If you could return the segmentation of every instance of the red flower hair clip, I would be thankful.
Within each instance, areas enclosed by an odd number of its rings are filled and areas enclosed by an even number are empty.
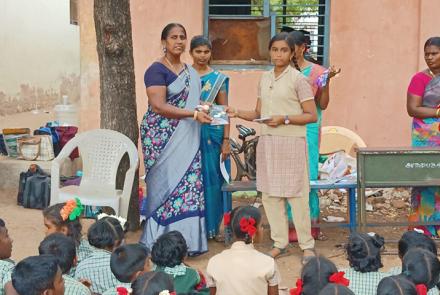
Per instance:
[[[230,212],[226,212],[225,214],[224,212],[224,226],[229,226],[230,224],[231,218],[231,214]]]
[[[417,294],[420,295],[427,295],[428,290],[427,289],[426,285],[422,284],[417,284],[419,285],[416,285]]]
[[[297,279],[296,284],[296,288],[292,289],[290,289],[290,295],[301,295],[301,294],[303,290],[303,283],[302,279]]]
[[[117,287],[116,290],[118,295],[127,295],[131,294],[132,290],[131,292],[131,289],[128,289],[124,287]]]
[[[245,233],[246,233],[251,237],[253,237],[257,230],[255,226],[256,222],[254,218],[251,217],[247,218],[243,217],[240,220],[240,230]]]
[[[341,285],[348,287],[349,285],[349,281],[348,279],[344,277],[345,273],[346,272],[337,272],[333,274],[329,277],[329,282]]]

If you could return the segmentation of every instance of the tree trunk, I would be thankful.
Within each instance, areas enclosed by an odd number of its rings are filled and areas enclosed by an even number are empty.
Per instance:
[[[132,38],[130,7],[130,0],[94,0],[94,15],[100,75],[100,88],[101,128],[114,130],[122,133],[128,136],[138,147],[138,131],[134,68]],[[139,174],[137,170],[134,180],[129,209],[128,218],[131,230],[139,228],[139,205],[138,198]],[[128,155],[125,155],[119,167],[116,187],[121,190],[129,164],[128,159]]]

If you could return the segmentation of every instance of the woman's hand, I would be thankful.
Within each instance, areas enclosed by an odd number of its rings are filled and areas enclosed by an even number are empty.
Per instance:
[[[229,117],[232,118],[237,118],[238,116],[238,111],[237,109],[230,106],[227,106],[225,110]]]
[[[270,120],[264,121],[265,124],[271,127],[276,127],[284,124],[285,117],[283,116],[272,116]]]
[[[334,66],[330,66],[329,71],[329,72],[327,80],[328,81],[332,78],[334,77],[341,72],[341,68],[340,67],[337,71],[336,68]]]
[[[221,148],[222,161],[224,162],[228,157],[230,155],[231,149],[229,141],[230,140],[225,138],[223,141]]]
[[[203,124],[206,124],[211,123],[212,119],[209,115],[204,112],[198,111],[197,110],[197,114],[195,118],[197,121]]]

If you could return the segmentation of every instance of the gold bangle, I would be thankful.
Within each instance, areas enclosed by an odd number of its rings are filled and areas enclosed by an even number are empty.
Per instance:
[[[198,111],[196,110],[194,111],[193,120],[197,120]]]
[[[437,107],[436,116],[436,117],[440,117],[440,106],[438,109]]]

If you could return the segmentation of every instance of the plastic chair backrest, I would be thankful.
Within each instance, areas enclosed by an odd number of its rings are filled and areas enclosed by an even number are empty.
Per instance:
[[[365,143],[359,135],[349,129],[343,127],[337,126],[326,126],[322,127],[321,136],[320,150],[320,154],[326,154],[333,153],[340,150],[344,150],[348,154],[354,157],[356,157],[355,148],[360,147],[366,147]]]
[[[116,131],[103,129],[97,129],[78,134],[71,140],[77,141],[80,154],[82,158],[83,166],[83,174],[80,187],[85,187],[89,186],[107,191],[114,191],[116,184],[116,177],[118,168],[121,160],[125,153],[128,153],[130,161],[130,167],[137,165],[138,157],[138,152],[132,141],[126,136]]]

